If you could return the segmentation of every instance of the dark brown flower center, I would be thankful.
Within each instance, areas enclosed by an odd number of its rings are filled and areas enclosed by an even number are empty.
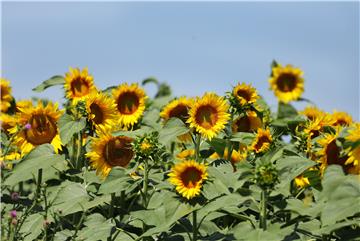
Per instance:
[[[137,111],[137,110],[139,106],[139,99],[135,92],[125,92],[119,96],[117,102],[117,106],[118,110],[121,114],[130,115]]]
[[[294,90],[297,84],[297,77],[292,74],[286,73],[280,75],[277,80],[277,86],[280,91],[285,92],[290,92]]]
[[[29,122],[32,128],[24,130],[25,138],[27,141],[34,145],[40,145],[46,143],[51,143],[54,137],[56,136],[57,132],[57,127],[55,121],[50,117],[46,115],[42,114],[39,114],[32,116],[29,121]]]
[[[338,125],[343,126],[348,126],[349,125],[348,121],[344,120],[346,119],[339,118],[334,124],[336,126],[340,126]]]
[[[134,154],[133,150],[132,149],[131,143],[134,139],[127,137],[123,136],[119,136],[110,140],[105,146],[104,149],[104,153],[103,153],[106,163],[107,163],[111,166],[117,166],[126,167],[131,160]]]
[[[93,103],[90,105],[90,109],[91,113],[90,113],[92,116],[92,120],[95,122],[93,123],[99,124],[103,123],[104,119],[104,115],[103,111],[99,105],[95,103]]]
[[[218,115],[217,111],[214,107],[209,105],[204,105],[206,106],[201,106],[197,111],[196,116],[195,114],[196,123],[206,129],[209,129],[213,127],[216,123],[218,119]]]
[[[185,187],[186,186],[188,188],[192,188],[196,186],[196,185],[201,179],[202,172],[196,168],[194,167],[189,167],[181,173],[180,177]]]
[[[233,128],[235,132],[250,132],[251,125],[250,118],[249,120],[248,116],[244,116],[237,119],[234,124],[234,128]]]
[[[80,77],[78,77],[72,81],[71,84],[71,91],[73,95],[73,96],[77,97],[81,97],[88,94],[90,90],[90,87],[87,81],[84,79]]]
[[[1,86],[1,91],[0,96],[1,94],[1,100],[4,100],[7,95],[9,95],[9,89],[2,85]]]
[[[251,93],[248,91],[243,89],[239,89],[236,93],[237,93],[237,96],[241,97],[247,101],[250,101],[251,99]]]
[[[340,157],[340,149],[336,144],[336,140],[334,140],[328,144],[325,151],[327,162],[328,165],[332,164],[336,164],[340,165],[344,164],[342,158],[338,158]]]
[[[257,150],[260,150],[263,146],[264,144],[269,143],[270,143],[270,140],[268,136],[264,135],[260,137],[256,143],[254,147],[256,151]]]
[[[175,117],[181,119],[185,123],[188,118],[188,107],[186,105],[180,104],[175,107],[169,112],[169,116],[170,118]]]

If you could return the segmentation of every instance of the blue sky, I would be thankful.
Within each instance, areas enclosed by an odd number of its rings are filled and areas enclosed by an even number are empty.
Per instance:
[[[277,102],[267,83],[271,62],[274,58],[284,65],[289,63],[301,68],[305,73],[305,90],[304,97],[313,100],[319,107],[328,111],[335,109],[348,111],[355,119],[359,119],[359,2],[176,2],[109,2],[105,3],[95,2],[22,3],[2,2],[2,76],[12,81],[13,91],[16,98],[26,98],[32,96],[46,97],[60,102],[63,95],[61,88],[51,88],[41,94],[33,93],[31,89],[49,77],[67,72],[69,66],[88,67],[95,79],[96,84],[101,88],[125,82],[136,82],[153,75],[161,81],[166,81],[172,86],[174,95],[200,96],[206,91],[214,91],[220,94],[230,90],[238,81],[252,83],[274,108]],[[151,96],[155,90],[152,85],[145,88]],[[305,104],[296,104],[300,109]]]

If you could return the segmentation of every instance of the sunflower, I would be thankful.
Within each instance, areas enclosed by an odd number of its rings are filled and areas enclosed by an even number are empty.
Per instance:
[[[33,104],[31,100],[18,100],[20,101],[16,101],[16,109],[17,113],[20,109],[24,109],[33,107]]]
[[[360,145],[358,145],[354,148],[351,148],[347,149],[347,152],[348,158],[345,163],[345,165],[352,164],[354,166],[359,166],[360,162]]]
[[[12,169],[13,165],[10,161],[19,160],[20,160],[22,156],[21,155],[20,153],[13,151],[9,153],[4,156],[2,153],[1,148],[0,150],[0,165],[1,167],[5,167],[7,169]]]
[[[189,116],[189,110],[193,104],[193,100],[189,98],[183,96],[178,99],[175,99],[165,106],[160,114],[160,117],[165,121],[173,117],[174,117],[181,119],[185,124]]]
[[[202,183],[206,180],[208,175],[205,164],[198,163],[193,160],[189,160],[187,161],[183,161],[175,165],[171,170],[169,174],[169,182],[176,186],[176,191],[184,197],[190,199],[200,194],[200,190],[202,186]]]
[[[143,89],[136,84],[127,85],[129,84],[125,83],[116,88],[112,93],[115,100],[116,106],[118,111],[118,115],[119,121],[122,126],[128,127],[137,123],[144,112],[145,108],[145,102],[147,97]]]
[[[176,155],[176,158],[182,160],[187,160],[194,159],[195,157],[195,150],[193,149],[187,149],[182,151]]]
[[[304,188],[310,185],[310,183],[308,178],[303,176],[304,175],[299,175],[301,176],[297,176],[294,180],[295,185],[299,188]]]
[[[7,112],[11,105],[11,100],[12,102],[13,98],[11,94],[11,89],[10,82],[3,78],[0,79],[1,95],[1,103],[0,101],[1,112]]]
[[[86,99],[86,108],[88,115],[89,120],[90,120],[95,128],[100,128],[104,130],[113,128],[116,124],[117,111],[115,102],[110,98],[104,94],[100,92],[92,92]]]
[[[305,110],[298,112],[301,114],[305,116],[310,120],[312,121],[324,115],[324,111],[321,110],[314,106],[308,106],[303,109]]]
[[[241,106],[248,104],[251,104],[256,102],[256,101],[259,97],[255,88],[250,85],[243,83],[242,84],[238,83],[238,85],[233,88],[233,95],[238,101]]]
[[[117,166],[126,167],[134,156],[134,152],[132,146],[133,139],[129,137],[123,136],[113,136],[106,132],[98,132],[99,135],[100,136],[92,139],[91,147],[91,151],[86,154],[86,155],[90,160],[92,167],[96,169],[96,173],[101,175],[103,178],[107,177],[113,166]]]
[[[165,106],[160,114],[160,116],[165,122],[171,118],[175,117],[180,119],[181,120],[182,120],[185,124],[189,117],[189,110],[191,107],[193,103],[193,99],[189,98],[183,96],[170,102],[170,103]],[[183,142],[190,142],[191,140],[191,135],[188,133],[178,136],[178,139]]]
[[[316,153],[319,157],[319,161],[317,162],[321,163],[320,168],[321,173],[323,174],[327,166],[333,164],[341,165],[344,169],[345,160],[346,162],[347,157],[341,157],[340,152],[341,154],[341,150],[339,146],[337,145],[336,140],[338,136],[338,132],[334,133],[336,134],[332,134],[326,133],[323,138],[322,138],[317,141],[320,146],[323,147]]]
[[[243,148],[246,146],[241,146],[243,147],[239,149],[241,150],[232,150],[231,157],[231,162],[233,165],[245,159],[247,155],[246,151],[244,150],[247,148]],[[222,157],[216,152],[215,152],[208,158],[214,159],[218,159]],[[225,148],[223,155],[223,159],[227,160],[229,155],[228,150],[228,148]]]
[[[257,131],[257,133],[256,137],[252,143],[249,149],[254,151],[257,153],[259,153],[267,151],[270,147],[272,141],[272,137],[270,131],[270,129],[263,129],[259,128]]]
[[[222,98],[213,93],[206,93],[202,98],[198,98],[193,105],[189,112],[189,118],[187,121],[190,125],[191,128],[195,128],[202,136],[210,140],[226,127],[225,126],[230,118],[230,114],[227,112],[229,107],[226,101]]]
[[[9,134],[9,130],[15,126],[16,124],[16,120],[15,116],[6,114],[5,113],[1,113],[0,116],[0,123],[1,129],[4,133],[8,135]]]
[[[37,106],[29,108],[20,108],[17,117],[17,121],[19,125],[24,127],[20,129],[16,126],[8,131],[13,134],[16,134],[14,141],[21,150],[21,154],[27,153],[37,146],[42,144],[49,143],[53,146],[55,151],[61,150],[61,142],[58,129],[57,122],[63,112],[58,110],[58,104],[56,103],[48,102],[45,107],[41,101],[39,101]]]
[[[232,131],[235,132],[253,132],[262,127],[262,120],[260,119],[255,111],[248,111],[242,116],[240,116],[236,118],[233,122],[232,127]]]
[[[66,97],[70,100],[72,100],[72,103],[75,104],[79,101],[84,99],[87,96],[94,91],[96,91],[96,88],[93,82],[93,76],[89,75],[88,70],[87,68],[84,68],[81,72],[79,68],[73,68],[69,67],[69,72],[65,74],[65,82],[64,86],[66,93]]]
[[[348,126],[353,122],[352,118],[348,113],[339,111],[334,111],[332,115],[332,117],[334,121],[334,126]]]
[[[344,138],[348,141],[355,142],[360,141],[360,123],[353,123],[348,131],[348,135]]]
[[[299,99],[304,90],[304,85],[303,72],[298,68],[293,67],[292,65],[288,65],[284,67],[278,65],[272,68],[272,75],[269,80],[270,85],[270,89],[272,89],[277,97],[281,102],[287,103],[291,101]]]
[[[351,164],[354,166],[360,167],[360,146],[358,143],[355,147],[351,147],[346,150],[347,154],[349,158],[347,159],[345,163],[346,165]],[[357,143],[355,142],[360,142],[360,123],[354,123],[352,128],[348,131],[348,136],[345,137],[346,140],[352,142]]]

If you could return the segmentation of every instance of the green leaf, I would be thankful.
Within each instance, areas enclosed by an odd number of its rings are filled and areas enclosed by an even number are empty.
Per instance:
[[[132,182],[132,178],[127,174],[125,169],[115,168],[113,168],[106,179],[101,185],[98,192],[100,194],[108,194],[117,192],[128,189]]]
[[[59,232],[56,232],[55,236],[54,237],[54,241],[60,241],[69,240],[67,239],[73,236],[73,234],[70,230],[66,229],[63,230]]]
[[[160,130],[159,135],[159,142],[167,146],[172,142],[179,136],[185,134],[189,132],[188,128],[185,125],[180,119],[176,118],[170,118],[166,123],[164,127]]]
[[[52,86],[61,85],[65,84],[65,80],[63,76],[57,75],[56,75],[47,80],[43,81],[41,84],[34,88],[32,90],[36,92],[41,92],[48,88]]]
[[[157,85],[159,84],[158,80],[154,77],[149,77],[147,78],[142,81],[142,85],[145,85],[149,83],[153,83]]]
[[[43,173],[46,173],[50,169],[57,165],[60,162],[66,162],[63,156],[54,153],[53,148],[50,144],[44,144],[37,147],[30,152],[21,162],[17,164],[13,170],[11,175],[5,180],[4,185],[13,185],[21,181],[25,181],[34,177],[37,177],[39,169],[43,169]]]
[[[151,108],[156,108],[160,110],[164,106],[170,102],[170,101],[174,99],[172,96],[163,96],[152,100]]]
[[[304,172],[304,171],[313,166],[317,163],[313,161],[304,157],[298,156],[286,156],[276,161],[277,168],[279,169],[280,173],[280,179],[287,179],[285,180],[290,181],[292,180],[296,177]]]
[[[84,223],[86,227],[79,231],[78,236],[76,240],[78,240],[99,241],[97,240],[106,241],[111,235],[111,230],[114,225],[110,221],[105,219],[103,216],[98,213],[96,213],[87,217],[87,219]]]
[[[29,216],[28,216],[26,220],[21,228],[20,233],[22,233],[23,236],[25,236],[24,241],[29,241],[36,240],[36,239],[40,234],[42,231],[44,219],[42,215],[38,213],[36,213]]]
[[[55,212],[62,210],[61,211],[61,215],[67,215],[75,212],[87,210],[85,206],[89,199],[89,197],[86,191],[84,186],[79,183],[69,182],[71,181],[66,181],[64,182],[63,182],[58,192],[53,201],[53,206],[50,208]]]
[[[146,112],[145,112],[144,116],[142,120],[143,125],[149,126],[155,129],[156,130],[160,130],[162,126],[161,125],[158,121],[159,117],[159,113],[160,113],[158,109],[153,109]]]
[[[80,120],[74,120],[73,117],[67,114],[63,114],[65,115],[62,115],[58,122],[60,131],[60,137],[63,145],[66,145],[71,139],[74,134],[79,132],[85,128],[86,126],[86,119],[82,117]]]
[[[255,134],[251,133],[241,132],[237,132],[232,135],[231,140],[232,141],[240,142],[241,144],[250,145],[255,137]]]
[[[282,102],[279,102],[278,113],[278,118],[280,119],[289,117],[293,117],[297,115],[298,115],[297,110],[290,104],[286,104]]]
[[[242,204],[243,203],[249,199],[249,197],[244,197],[238,194],[233,193],[235,194],[231,194],[220,197],[214,200],[213,200],[207,204],[198,211],[199,220],[206,216],[210,213],[224,208],[224,204],[226,204],[226,208],[235,207]]]

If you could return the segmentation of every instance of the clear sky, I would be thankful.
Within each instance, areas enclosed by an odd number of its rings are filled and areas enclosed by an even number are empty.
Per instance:
[[[67,72],[69,66],[88,67],[98,87],[102,88],[124,82],[138,82],[151,75],[171,85],[174,95],[200,96],[206,91],[214,91],[220,94],[230,90],[238,81],[252,83],[272,106],[276,106],[276,100],[269,88],[267,80],[270,70],[270,63],[274,59],[283,64],[289,63],[301,68],[305,74],[305,92],[303,97],[313,100],[319,107],[328,111],[335,109],[347,111],[359,121],[359,2],[176,2],[94,2],[22,3],[2,2],[2,76],[12,81],[13,91],[16,98],[27,98],[31,96],[47,97],[60,102],[64,92],[58,87],[46,90],[43,94],[32,93],[31,89],[49,77]],[[149,85],[146,89],[150,95],[154,94],[154,87]]]

